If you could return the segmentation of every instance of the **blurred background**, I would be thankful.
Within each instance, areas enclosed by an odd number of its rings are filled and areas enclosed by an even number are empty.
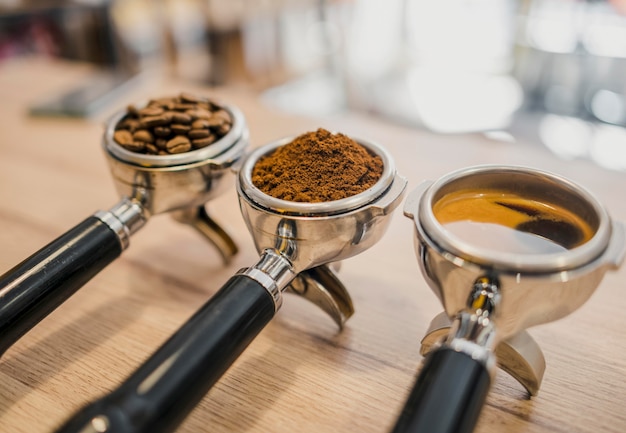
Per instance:
[[[329,116],[349,110],[369,113],[401,124],[445,134],[482,133],[501,141],[521,140],[543,146],[564,159],[587,158],[608,169],[626,172],[626,0],[600,1],[551,0],[385,0],[200,0],[38,1],[0,0],[0,66],[16,58],[35,55],[93,63],[102,73],[60,99],[32,109],[40,114],[64,110],[80,115],[90,115],[89,104],[99,109],[143,73],[154,71],[212,86],[242,86],[256,93],[266,105],[304,115]]]

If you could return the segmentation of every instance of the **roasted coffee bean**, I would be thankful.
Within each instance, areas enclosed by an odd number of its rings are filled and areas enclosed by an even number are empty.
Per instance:
[[[207,119],[207,122],[209,126],[209,128],[215,128],[220,126],[224,124],[226,122],[221,118],[217,117],[213,117],[209,119]]]
[[[152,143],[154,142],[154,138],[152,134],[147,130],[142,129],[134,132],[132,136],[135,141],[141,141],[147,143]]]
[[[130,143],[123,145],[123,147],[131,151],[136,152],[140,152],[144,150],[145,148],[146,143],[139,141],[134,141]]]
[[[138,112],[139,116],[151,117],[152,116],[158,116],[164,113],[164,109],[160,107],[156,106],[149,106],[147,107],[139,110]]]
[[[173,98],[169,98],[165,97],[167,98],[161,98],[153,99],[149,101],[148,106],[159,107],[166,109],[169,109],[166,107],[171,107],[174,103]]]
[[[140,123],[138,120],[129,118],[125,118],[116,125],[116,129],[126,129],[130,131],[131,133],[135,131],[135,130],[139,128]]]
[[[166,145],[168,140],[162,138],[158,138],[157,140],[156,138],[155,144],[159,149],[164,150],[166,149]]]
[[[162,137],[167,137],[171,135],[172,134],[172,130],[168,127],[164,126],[156,126],[153,131],[155,136]]]
[[[215,142],[216,140],[216,136],[211,134],[211,135],[205,138],[197,139],[192,140],[192,144],[194,148],[198,149],[203,148]]]
[[[191,150],[191,144],[188,138],[184,136],[180,135],[168,141],[166,145],[167,151],[172,154],[177,153],[182,153]]]
[[[169,99],[162,99],[164,100],[155,101],[148,106],[152,107],[161,108],[164,110],[172,110],[175,103],[173,100]]]
[[[174,115],[178,112],[172,110],[168,110],[163,113],[163,117],[164,116],[169,119],[169,123],[172,123]]]
[[[194,120],[192,124],[191,123],[192,129],[205,129],[210,127],[209,122],[205,119],[196,119],[198,120]]]
[[[225,135],[230,131],[231,127],[232,126],[228,123],[224,123],[224,124],[218,126],[218,127],[212,129],[217,133],[217,134],[221,136]]]
[[[137,107],[134,105],[131,104],[127,106],[127,112],[132,115],[137,116],[139,115],[139,111]]]
[[[115,125],[114,140],[122,146],[129,150],[141,153],[163,155],[186,152],[208,146],[227,134],[232,125],[232,120],[228,112],[208,99],[187,93],[182,93],[175,97],[157,98],[150,100],[146,107],[140,108],[131,105],[127,106],[127,114]]]
[[[224,110],[218,110],[213,113],[213,117],[216,117],[222,119],[226,124],[226,122],[230,123],[231,122],[231,118],[229,114],[229,113]]]
[[[206,103],[207,101],[206,99],[186,92],[182,92],[179,96],[181,100],[182,101],[188,103]]]
[[[133,132],[140,128],[141,124],[142,123],[138,120],[134,119],[128,119],[126,123],[127,125],[127,129],[132,132]]]
[[[209,119],[212,117],[212,113],[210,111],[203,109],[195,109],[191,110],[187,110],[185,114],[189,114],[192,118],[193,120],[200,119]]]
[[[193,129],[189,131],[188,136],[189,138],[194,139],[198,139],[205,138],[211,135],[210,131],[206,129]]]
[[[172,115],[172,123],[179,124],[189,124],[193,121],[190,115],[185,113],[174,112]]]
[[[173,132],[178,135],[183,135],[187,133],[191,130],[191,126],[187,125],[177,124],[173,124],[169,126]]]
[[[158,154],[159,150],[154,144],[146,143],[145,147],[147,152],[150,154]]]
[[[180,111],[185,112],[183,111],[192,110],[196,108],[196,106],[195,104],[187,103],[175,103],[173,106],[173,110]]]
[[[140,128],[141,124],[142,123],[138,120],[134,119],[129,119],[127,120],[128,130],[132,132],[133,132]]]
[[[147,128],[158,126],[166,125],[171,123],[171,118],[164,113],[158,116],[154,116],[144,117],[140,120],[141,125]]]
[[[212,103],[209,101],[205,102],[202,102],[198,103],[198,107],[205,110],[213,112],[219,109],[219,107],[213,103]]]
[[[115,132],[113,137],[115,141],[119,144],[123,146],[129,145],[133,143],[133,137],[131,132],[127,130],[119,130]]]

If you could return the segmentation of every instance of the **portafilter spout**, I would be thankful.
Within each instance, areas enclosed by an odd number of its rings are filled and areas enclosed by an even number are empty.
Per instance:
[[[289,286],[325,310],[341,325],[346,316],[340,312],[331,312],[351,303],[346,293],[324,289],[335,286],[337,281],[326,265],[358,254],[374,245],[383,235],[390,221],[392,213],[402,199],[407,181],[397,174],[391,157],[385,149],[369,141],[355,140],[383,160],[383,173],[379,180],[368,190],[344,199],[318,203],[299,203],[276,199],[262,192],[251,181],[252,170],[259,158],[290,142],[285,139],[260,147],[244,159],[237,178],[237,189],[241,210],[261,258],[255,265],[240,270],[185,324],[116,390],[79,411],[58,432],[82,432],[95,422],[104,426],[102,432],[170,432],[176,428],[204,395],[274,316],[283,303],[282,294]]]
[[[223,192],[234,182],[232,167],[243,155],[248,146],[248,131],[245,119],[240,110],[233,106],[223,105],[223,109],[229,113],[232,123],[230,131],[210,146],[183,153],[164,155],[149,155],[132,152],[119,145],[113,138],[118,122],[127,114],[126,110],[119,111],[107,122],[102,140],[102,145],[116,188],[122,199],[107,211],[98,211],[5,273],[0,278],[0,355],[44,318],[59,306],[83,285],[120,255],[129,245],[130,236],[141,228],[152,215],[171,211],[178,220],[191,225],[200,231],[215,245],[226,260],[237,251],[235,243],[207,214],[204,204]]]
[[[415,249],[424,277],[440,300],[452,325],[449,333],[427,354],[414,386],[394,428],[393,433],[436,433],[471,432],[475,426],[493,378],[498,347],[521,335],[526,328],[559,319],[573,312],[588,300],[608,269],[616,269],[624,260],[626,239],[623,224],[611,220],[606,210],[591,193],[570,181],[554,174],[530,168],[510,166],[477,166],[453,172],[432,183],[426,182],[411,193],[405,204],[404,213],[415,222]]]

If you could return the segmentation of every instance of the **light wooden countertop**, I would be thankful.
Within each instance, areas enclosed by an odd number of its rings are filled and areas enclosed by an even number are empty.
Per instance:
[[[430,321],[442,309],[420,274],[412,243],[412,222],[397,209],[385,238],[368,251],[343,263],[340,275],[352,296],[357,311],[340,334],[330,319],[305,300],[286,294],[282,309],[181,425],[180,432],[387,432],[394,423],[421,363],[420,342]],[[231,231],[241,250],[229,266],[224,266],[215,250],[194,232],[166,215],[155,216],[132,238],[130,248],[4,354],[0,361],[0,433],[49,432],[86,402],[115,387],[140,364],[237,270],[256,263],[258,256],[242,220],[234,189],[207,205],[212,215]],[[82,66],[31,59],[0,64],[0,273],[8,269],[97,210],[109,208],[118,201],[100,146],[103,119],[85,120],[32,118],[27,115],[27,105],[76,83],[88,70]],[[529,330],[546,353],[547,369],[539,395],[531,400],[514,380],[499,370],[476,431],[480,432],[625,432],[626,426],[626,267],[607,276],[587,304],[567,318]],[[606,206],[614,219],[626,221],[626,173],[608,172],[586,161],[561,161],[536,145],[491,141],[480,135],[445,136],[393,125],[365,115],[345,114],[319,119],[300,118],[266,108],[247,90],[204,89],[154,78],[124,96],[124,103],[186,90],[199,91],[239,106],[247,117],[253,146],[321,127],[375,140],[387,147],[396,160],[398,172],[409,179],[409,192],[423,179],[433,179],[460,167],[485,163],[522,164],[553,171],[588,187]]]

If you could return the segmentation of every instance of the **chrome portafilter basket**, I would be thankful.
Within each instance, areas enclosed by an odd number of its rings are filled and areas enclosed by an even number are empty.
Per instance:
[[[96,424],[103,426],[101,432],[168,432],[174,430],[204,395],[274,316],[283,303],[283,291],[290,290],[316,304],[332,317],[340,327],[352,313],[352,304],[347,291],[328,265],[360,253],[372,246],[383,236],[394,210],[403,198],[406,180],[397,174],[392,158],[384,148],[366,140],[355,140],[370,152],[381,157],[384,166],[382,175],[376,184],[362,193],[340,200],[318,203],[298,203],[276,199],[262,192],[252,182],[252,171],[258,159],[293,140],[288,138],[258,148],[243,160],[237,178],[237,190],[241,211],[260,256],[257,264],[239,271],[185,324],[115,391],[88,405],[73,416],[58,432],[82,432]]]
[[[102,145],[117,191],[122,199],[108,210],[97,212],[10,270],[0,277],[0,354],[60,305],[83,285],[120,255],[129,245],[131,235],[139,230],[155,214],[170,212],[178,221],[191,225],[204,235],[218,250],[225,261],[238,251],[233,239],[209,216],[204,205],[232,185],[234,179],[232,167],[243,155],[248,146],[248,130],[244,116],[236,107],[225,105],[223,109],[229,113],[232,123],[230,131],[210,146],[189,152],[169,155],[145,155],[128,151],[114,141],[113,137],[117,123],[127,114],[125,110],[118,112],[106,123]]]
[[[271,197],[260,190],[252,183],[252,171],[255,164],[261,157],[288,143],[291,139],[283,139],[256,150],[244,161],[238,175],[237,189],[241,211],[261,259],[256,265],[241,272],[261,281],[268,275],[273,282],[267,281],[268,289],[273,294],[277,310],[282,302],[282,292],[286,290],[304,297],[322,308],[340,327],[353,313],[352,303],[348,293],[329,265],[358,254],[375,244],[385,232],[391,211],[397,206],[406,186],[406,181],[396,174],[394,164],[387,151],[371,142],[360,140],[360,144],[381,157],[383,164],[383,173],[375,185],[362,193],[338,200],[318,203],[291,202]]]
[[[415,222],[415,249],[424,277],[444,307],[444,313],[436,317],[422,343],[422,352],[426,354],[423,366],[393,432],[468,432],[473,430],[487,395],[497,364],[516,378],[533,396],[538,391],[546,364],[540,348],[524,329],[553,321],[572,313],[589,299],[608,269],[616,269],[624,260],[626,239],[623,224],[611,220],[607,212],[590,192],[557,175],[529,168],[508,166],[479,166],[456,171],[433,182],[425,182],[408,196],[403,213]],[[491,247],[481,241],[488,235],[478,226],[473,227],[470,238],[461,235],[441,220],[435,209],[450,198],[465,194],[481,197],[496,196],[495,207],[482,205],[464,208],[459,220],[501,225],[495,216],[502,209],[525,221],[515,226],[516,242],[521,242],[525,232],[563,247],[549,252],[508,250],[506,238],[497,237]],[[578,221],[584,229],[556,220],[541,209],[562,209]],[[506,202],[506,197],[516,197],[516,201]],[[589,232],[586,240],[582,235],[585,230]]]
[[[221,194],[233,184],[233,166],[244,154],[249,144],[249,133],[245,119],[240,110],[234,106],[224,105],[223,109],[228,112],[232,120],[232,127],[228,133],[210,146],[188,152],[166,155],[152,155],[133,152],[126,149],[115,142],[113,138],[115,127],[126,114],[125,110],[114,115],[107,124],[103,138],[102,145],[118,194],[122,197],[121,201],[106,212],[97,213],[103,220],[110,221],[112,227],[116,227],[123,244],[127,244],[126,238],[140,228],[151,215],[169,212],[178,221],[192,226],[214,245],[224,261],[228,262],[237,251],[237,246],[230,236],[209,216],[205,204]]]

